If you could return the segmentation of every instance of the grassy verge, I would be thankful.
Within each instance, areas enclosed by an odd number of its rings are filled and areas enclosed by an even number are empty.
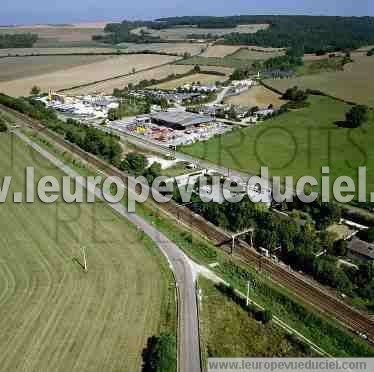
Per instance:
[[[208,280],[201,278],[198,285],[201,290],[202,298],[200,305],[200,324],[202,344],[203,368],[207,366],[207,358],[214,357],[225,357],[229,358],[246,356],[257,357],[297,357],[316,356],[309,347],[301,343],[296,339],[271,322],[265,324],[255,319],[254,315],[246,310],[229,297],[221,292],[213,283]]]

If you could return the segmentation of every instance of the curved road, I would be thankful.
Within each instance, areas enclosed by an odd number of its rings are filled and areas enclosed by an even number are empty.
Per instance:
[[[174,274],[178,291],[178,318],[179,322],[178,341],[178,352],[179,372],[201,372],[197,306],[196,289],[196,273],[193,269],[193,265],[189,258],[172,242],[165,236],[139,216],[133,213],[128,213],[125,207],[121,203],[114,204],[106,203],[118,213],[136,226],[140,230],[144,232],[159,248],[166,257]],[[77,177],[79,174],[48,152],[16,130],[14,133],[22,140],[60,169],[65,173],[71,177]],[[101,190],[96,190],[95,195],[98,198],[106,202],[102,194]],[[86,187],[85,183],[81,184]]]

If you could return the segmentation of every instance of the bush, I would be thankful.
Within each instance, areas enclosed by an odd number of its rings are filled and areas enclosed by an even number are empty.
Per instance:
[[[144,372],[176,372],[177,366],[177,360],[176,355],[177,353],[175,337],[169,334],[164,333],[157,337],[153,337],[148,340],[148,344],[147,348],[143,353],[144,364],[143,369]]]
[[[350,128],[358,128],[368,120],[368,116],[369,110],[367,106],[363,105],[355,105],[346,115],[346,126]]]
[[[6,124],[4,120],[0,117],[0,133],[3,133],[7,131],[7,129],[8,129]]]

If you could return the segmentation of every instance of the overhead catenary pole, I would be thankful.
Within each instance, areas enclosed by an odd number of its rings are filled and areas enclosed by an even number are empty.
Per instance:
[[[249,305],[249,296],[250,286],[250,282],[248,279],[247,285],[247,289],[246,304],[248,308]]]
[[[82,250],[83,254],[84,266],[84,271],[86,272],[88,271],[87,264],[86,249],[83,245]]]

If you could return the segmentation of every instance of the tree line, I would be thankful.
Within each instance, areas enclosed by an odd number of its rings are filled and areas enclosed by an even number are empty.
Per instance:
[[[372,264],[360,264],[358,268],[343,265],[339,264],[339,258],[347,255],[347,243],[337,239],[334,235],[328,232],[327,227],[340,221],[342,214],[341,208],[336,203],[325,203],[318,200],[308,205],[297,200],[293,203],[287,203],[287,207],[291,212],[286,216],[270,211],[263,205],[253,203],[246,195],[240,203],[231,203],[226,201],[221,204],[212,202],[204,203],[196,193],[192,197],[192,202],[188,207],[193,211],[217,226],[233,232],[242,231],[248,228],[255,228],[252,240],[248,237],[248,243],[253,242],[257,249],[264,248],[268,250],[270,254],[277,254],[281,259],[295,270],[300,270],[312,276],[322,284],[331,286],[363,303],[370,309],[374,309],[374,268]],[[178,189],[175,189],[174,198],[178,203],[182,202]]]
[[[38,39],[38,35],[29,33],[22,33],[20,34],[0,34],[0,49],[13,48],[31,48],[35,44]]]

